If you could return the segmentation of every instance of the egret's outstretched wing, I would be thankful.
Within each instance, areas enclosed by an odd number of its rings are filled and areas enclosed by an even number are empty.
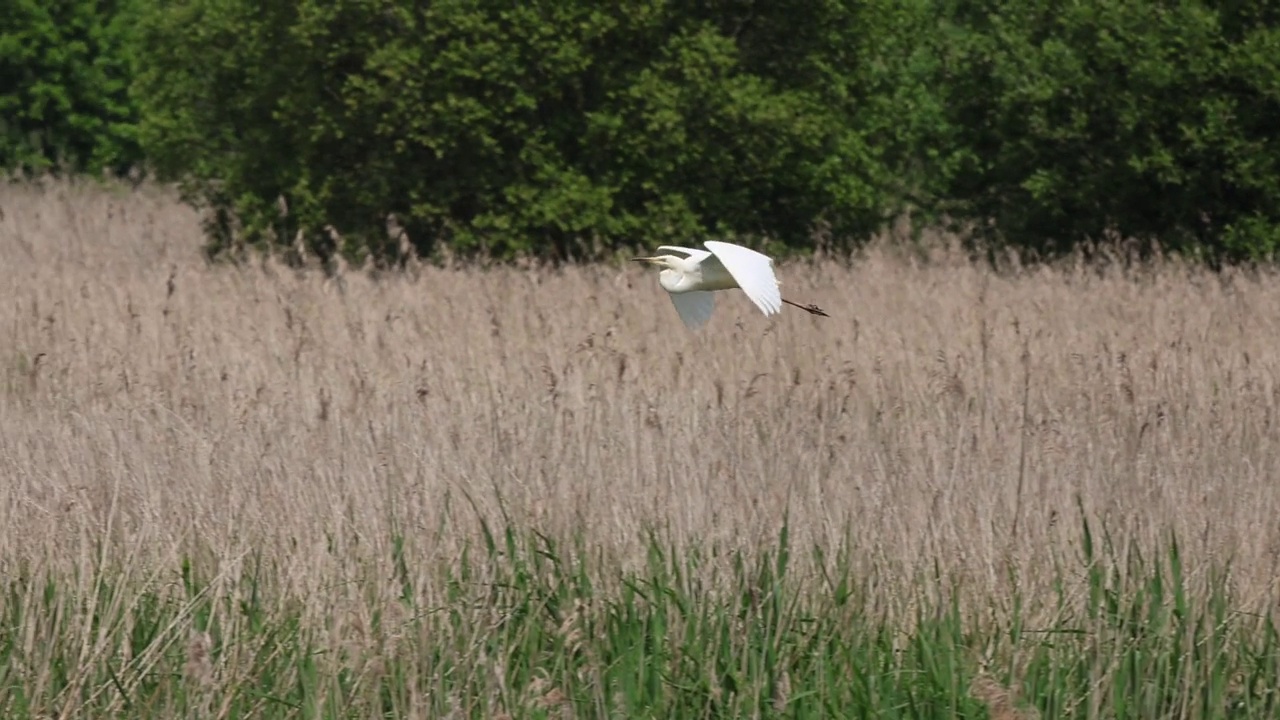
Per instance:
[[[692,329],[697,329],[706,323],[710,318],[714,309],[713,293],[704,291],[691,291],[680,293],[669,293],[676,310],[685,325]]]
[[[782,302],[777,280],[772,267],[772,259],[756,251],[738,245],[717,241],[706,241],[705,245],[716,257],[752,302],[767,316],[781,311]]]

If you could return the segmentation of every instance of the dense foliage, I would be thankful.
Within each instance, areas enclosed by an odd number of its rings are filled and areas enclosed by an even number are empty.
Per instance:
[[[866,3],[630,0],[615,4],[362,0],[192,0],[74,1],[45,7],[30,0],[10,0],[0,25],[0,107],[4,108],[0,158],[8,167],[45,168],[60,160],[92,172],[144,162],[163,178],[180,181],[190,200],[210,210],[212,249],[248,244],[304,245],[316,252],[396,258],[400,239],[388,230],[391,213],[420,253],[444,246],[461,253],[585,256],[621,246],[709,235],[750,236],[802,248],[821,240],[855,244],[906,213],[923,223],[948,222],[981,238],[1049,252],[1123,238],[1213,257],[1262,259],[1280,247],[1280,148],[1269,122],[1280,113],[1280,10],[1261,3],[1008,0],[873,0]]]
[[[0,167],[22,174],[49,171],[125,172],[143,159],[136,139],[137,111],[129,92],[136,47],[133,41],[134,7],[129,0],[73,0],[49,3],[38,0],[3,0],[0,4]]]
[[[1134,3],[1106,0],[1065,4],[1048,0],[990,0],[980,3],[955,3],[937,47],[949,70],[936,87],[944,95],[955,144],[968,158],[948,179],[946,198],[957,203],[958,215],[1005,233],[1022,244],[1050,250],[1064,249],[1082,238],[1122,237],[1161,242],[1170,248],[1243,256],[1270,255],[1280,246],[1280,139],[1275,124],[1280,108],[1280,9],[1261,3]]]

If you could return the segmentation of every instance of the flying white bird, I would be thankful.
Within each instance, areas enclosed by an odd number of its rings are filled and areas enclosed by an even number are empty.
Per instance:
[[[829,316],[814,304],[802,305],[782,298],[771,258],[754,250],[728,242],[706,241],[704,250],[672,246],[658,246],[658,252],[679,253],[633,258],[638,261],[663,267],[659,275],[660,284],[668,292],[681,319],[691,329],[707,323],[714,309],[713,291],[740,288],[766,316],[780,312],[783,303],[802,309],[814,315]]]

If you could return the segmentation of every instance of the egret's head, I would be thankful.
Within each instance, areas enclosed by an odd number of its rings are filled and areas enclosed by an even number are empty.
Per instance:
[[[651,257],[639,257],[633,258],[633,261],[653,265],[664,268],[673,268],[672,261],[676,258],[668,255]]]

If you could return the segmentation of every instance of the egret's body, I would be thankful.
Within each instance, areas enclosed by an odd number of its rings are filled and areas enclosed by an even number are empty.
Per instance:
[[[700,327],[709,319],[714,309],[713,291],[740,288],[766,316],[779,312],[784,302],[816,315],[827,316],[815,305],[801,305],[782,298],[771,258],[746,247],[719,241],[706,241],[704,250],[672,246],[660,246],[657,251],[669,254],[634,259],[662,267],[659,277],[660,284],[669,294],[682,321],[691,328]]]

